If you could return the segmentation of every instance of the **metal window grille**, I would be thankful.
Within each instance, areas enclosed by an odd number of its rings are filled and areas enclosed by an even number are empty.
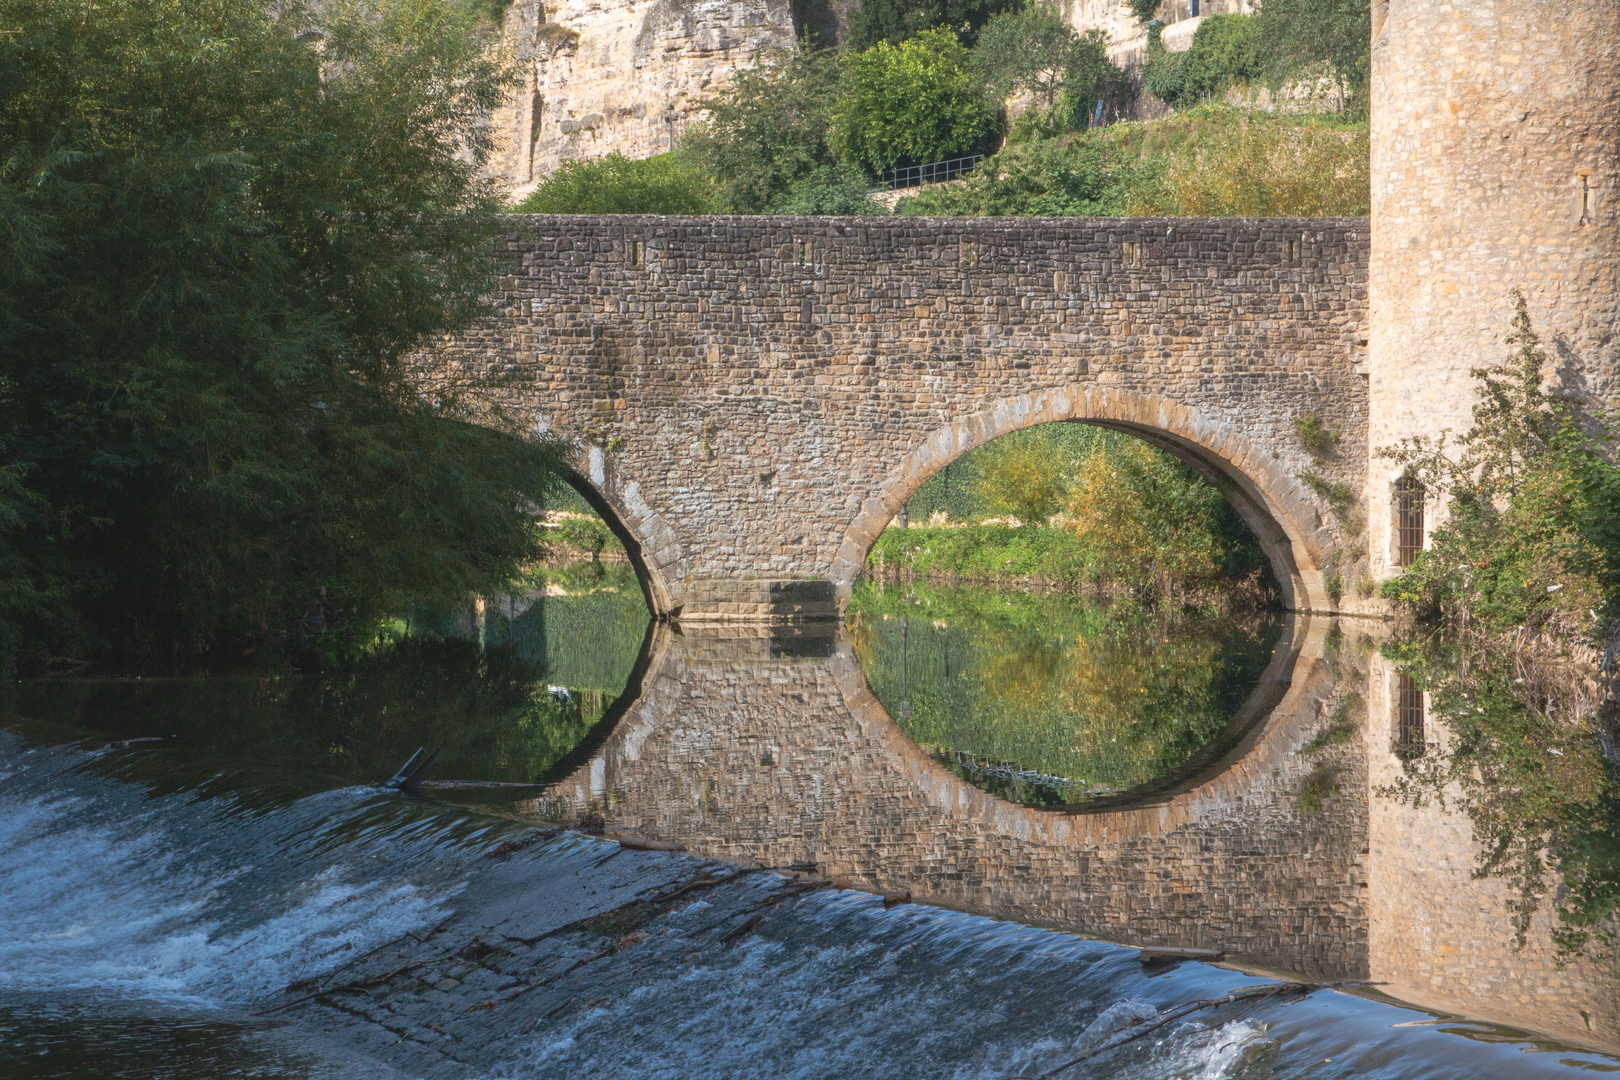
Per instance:
[[[1396,483],[1397,540],[1397,566],[1410,566],[1424,547],[1424,518],[1425,490],[1421,482],[1411,478],[1403,478]]]
[[[887,170],[879,175],[877,190],[896,190],[954,179],[971,171],[983,160],[984,155],[973,155],[927,164]]]
[[[1398,677],[1397,700],[1396,752],[1403,757],[1414,757],[1423,754],[1426,744],[1424,725],[1424,702],[1423,693],[1413,676],[1403,674]]]

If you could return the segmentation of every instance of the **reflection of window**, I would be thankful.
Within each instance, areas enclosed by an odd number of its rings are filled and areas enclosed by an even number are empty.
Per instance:
[[[1423,693],[1413,676],[1402,674],[1398,677],[1397,699],[1396,753],[1404,757],[1416,757],[1424,752],[1425,746]]]
[[[1411,565],[1424,546],[1424,512],[1425,490],[1421,482],[1411,477],[1403,477],[1395,484],[1397,527],[1397,555],[1396,564],[1403,567]]]

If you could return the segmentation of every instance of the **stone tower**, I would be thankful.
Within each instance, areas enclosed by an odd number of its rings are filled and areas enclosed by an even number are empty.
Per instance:
[[[1372,571],[1380,579],[1395,573],[1398,551],[1395,475],[1375,451],[1412,435],[1468,429],[1475,396],[1470,369],[1503,359],[1514,286],[1524,290],[1536,328],[1555,358],[1562,382],[1614,402],[1620,385],[1615,336],[1620,313],[1620,6],[1618,0],[1372,0],[1372,229],[1369,354],[1371,463],[1368,490]],[[1437,515],[1431,501],[1425,523],[1431,531]]]

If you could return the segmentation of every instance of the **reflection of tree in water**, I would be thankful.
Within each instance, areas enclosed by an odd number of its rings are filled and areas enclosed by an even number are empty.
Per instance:
[[[221,761],[227,767],[248,766],[309,770],[364,781],[386,779],[418,746],[443,747],[433,775],[444,778],[528,782],[537,780],[579,743],[626,686],[649,622],[638,591],[626,602],[615,596],[552,597],[533,605],[508,628],[488,604],[485,646],[457,634],[457,617],[439,619],[449,635],[403,637],[336,671],[256,677],[40,684],[19,688],[11,694],[10,711],[21,716],[87,728],[114,738],[176,736],[183,748]]]
[[[1014,763],[1024,769],[1085,782],[1093,791],[1127,789],[1171,773],[1212,740],[1246,699],[1268,661],[1279,623],[1261,616],[1245,622],[1158,613],[1055,594],[1035,595],[970,588],[887,590],[863,584],[850,607],[852,636],[869,684],[914,741],[925,747],[969,753],[979,760]],[[1004,793],[1023,801],[1052,802],[1052,793]],[[910,702],[909,718],[896,707],[903,697]],[[901,617],[909,629],[902,642]]]
[[[1482,848],[1474,875],[1511,881],[1517,897],[1510,903],[1520,946],[1536,911],[1551,897],[1559,922],[1552,935],[1562,955],[1614,956],[1620,941],[1620,784],[1601,735],[1603,704],[1588,674],[1567,663],[1534,663],[1500,645],[1473,640],[1465,644],[1408,643],[1386,650],[1429,693],[1431,724],[1420,749],[1400,747],[1404,775],[1380,794],[1421,806],[1429,802],[1465,813]]]

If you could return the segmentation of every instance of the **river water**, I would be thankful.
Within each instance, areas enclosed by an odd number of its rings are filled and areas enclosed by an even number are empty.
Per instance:
[[[1466,817],[1390,794],[1402,764],[1392,745],[1377,628],[1303,617],[1175,618],[1044,595],[862,587],[844,625],[761,629],[650,625],[630,582],[612,580],[570,596],[491,602],[480,616],[415,621],[413,640],[341,677],[31,683],[12,689],[0,738],[0,1059],[7,1077],[1039,1077],[1164,1077],[1526,1077],[1620,1070],[1620,997],[1612,964],[1555,952],[1550,901],[1516,944],[1507,884],[1473,875],[1478,856]],[[420,798],[376,786],[421,743],[445,749]],[[1145,964],[1140,948],[1204,950],[1208,958]],[[684,853],[620,848],[624,833],[685,846]],[[1247,998],[1282,979],[1317,987]]]

